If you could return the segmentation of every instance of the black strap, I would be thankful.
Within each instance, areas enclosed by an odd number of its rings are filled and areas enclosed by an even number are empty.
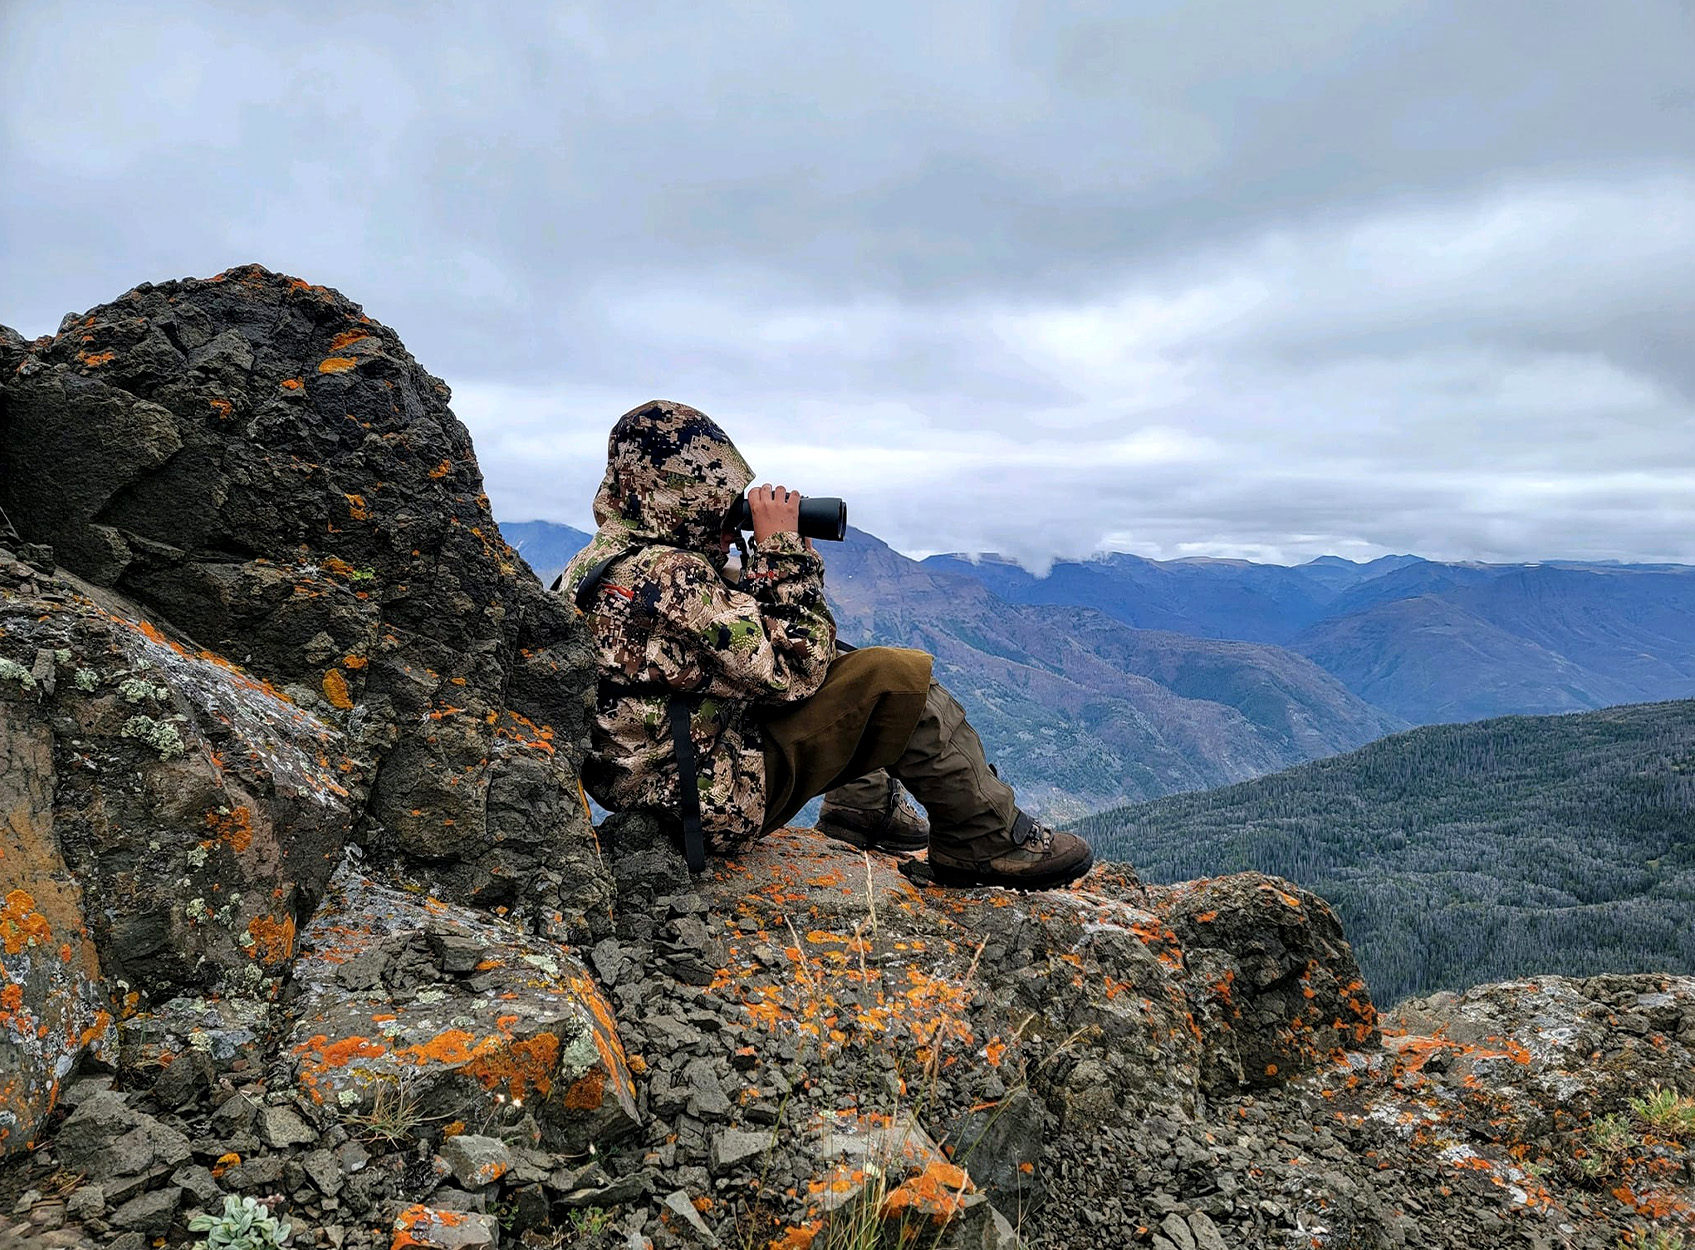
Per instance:
[[[678,770],[680,802],[686,862],[691,873],[699,874],[705,871],[706,864],[703,831],[701,819],[695,749],[690,731],[691,714],[687,703],[681,696],[674,696],[668,704]]]
[[[691,874],[700,874],[707,869],[699,798],[697,758],[690,730],[691,712],[686,700],[677,694],[670,698],[669,711],[678,775],[680,812],[683,826],[686,861]],[[634,546],[614,553],[590,567],[575,592],[574,601],[579,611],[584,611],[608,568],[616,561],[633,550]],[[551,588],[556,591],[564,584],[562,572]]]
[[[626,548],[603,559],[590,567],[574,594],[575,605],[581,611],[587,611],[588,604],[608,568],[634,548]],[[554,584],[553,590],[557,590],[562,586],[564,574],[562,572]]]

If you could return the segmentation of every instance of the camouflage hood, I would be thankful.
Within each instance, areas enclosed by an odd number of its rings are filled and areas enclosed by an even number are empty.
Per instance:
[[[638,544],[671,546],[699,553],[721,570],[726,561],[720,543],[724,514],[752,481],[752,471],[726,434],[706,415],[680,402],[651,400],[620,417],[609,437],[607,470],[593,505],[597,529],[594,538],[568,565],[562,590],[571,597],[587,572],[605,558]]]

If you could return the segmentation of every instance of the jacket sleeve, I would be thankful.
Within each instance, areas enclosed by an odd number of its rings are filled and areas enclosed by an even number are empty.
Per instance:
[[[654,570],[660,581],[647,670],[676,689],[764,702],[795,702],[811,696],[822,683],[835,653],[835,625],[824,598],[822,558],[805,547],[798,534],[778,535],[749,557],[739,588],[729,585],[704,558],[679,553]]]

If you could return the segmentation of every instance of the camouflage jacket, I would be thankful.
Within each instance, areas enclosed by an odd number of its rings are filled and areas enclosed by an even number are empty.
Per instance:
[[[622,416],[609,439],[608,469],[595,501],[596,535],[566,568],[559,592],[572,599],[586,576],[607,557],[614,556],[585,605],[600,665],[595,722],[582,778],[588,791],[608,810],[639,808],[679,811],[677,768],[667,709],[673,695],[682,694],[690,707],[702,822],[709,850],[724,854],[757,839],[765,816],[766,776],[758,708],[805,699],[816,692],[835,653],[835,626],[823,595],[823,561],[794,534],[778,534],[750,554],[738,586],[726,582],[720,537],[724,513],[752,480],[752,472],[726,435],[705,415],[683,405],[655,400]]]

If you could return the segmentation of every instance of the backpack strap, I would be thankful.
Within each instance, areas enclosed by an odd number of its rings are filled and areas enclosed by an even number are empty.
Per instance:
[[[610,565],[641,546],[635,545],[614,553],[591,566],[574,594],[574,603],[578,610],[586,612],[588,603]],[[563,587],[564,572],[562,571],[551,586],[550,591],[557,592]]]
[[[668,706],[679,779],[679,793],[686,860],[690,872],[697,875],[705,871],[706,865],[703,831],[701,819],[695,749],[690,731],[691,711],[686,701],[681,695],[673,695]]]
[[[699,799],[697,758],[690,730],[691,709],[681,694],[672,694],[668,708],[678,772],[680,813],[683,825],[685,857],[690,873],[698,875],[706,870],[704,838]],[[603,577],[612,564],[643,544],[638,544],[611,555],[591,566],[576,590],[574,600],[579,611],[584,611]],[[550,589],[557,592],[563,585],[563,571]]]

